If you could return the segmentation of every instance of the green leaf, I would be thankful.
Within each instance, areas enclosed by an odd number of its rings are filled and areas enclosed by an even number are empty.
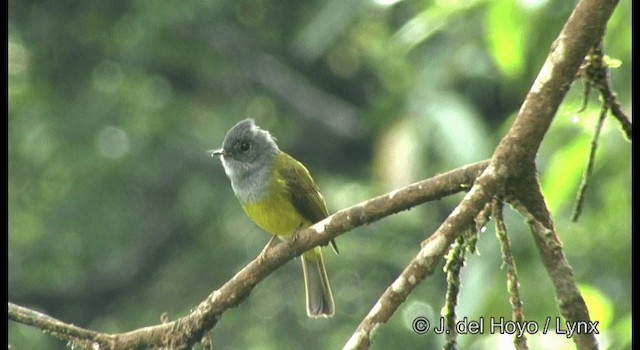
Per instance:
[[[493,1],[487,10],[485,32],[488,49],[493,58],[498,69],[505,75],[510,78],[515,78],[523,74],[525,61],[524,56],[526,52],[525,47],[526,27],[523,23],[523,13],[517,6],[514,1]]]

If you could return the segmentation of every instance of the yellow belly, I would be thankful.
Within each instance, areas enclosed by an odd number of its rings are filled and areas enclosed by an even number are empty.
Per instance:
[[[268,194],[263,197],[260,201],[253,203],[246,203],[242,205],[244,210],[250,219],[261,228],[271,234],[282,238],[286,238],[299,229],[313,224],[303,218],[297,211],[285,196],[284,191],[276,185],[269,189]]]

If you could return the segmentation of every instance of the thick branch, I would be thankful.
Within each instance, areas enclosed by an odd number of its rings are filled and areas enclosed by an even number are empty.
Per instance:
[[[509,176],[517,176],[526,170],[537,154],[540,144],[553,119],[560,104],[575,78],[578,70],[589,50],[602,37],[608,20],[617,4],[618,0],[582,0],[577,5],[558,37],[552,44],[550,53],[525,99],[511,129],[501,141],[493,157],[501,164],[505,164],[498,171],[508,170],[512,172]]]
[[[542,195],[535,171],[534,159],[541,141],[589,49],[599,41],[603,34],[608,20],[617,4],[617,0],[582,0],[578,4],[556,40],[546,61],[526,98],[512,128],[495,151],[492,162],[499,171],[507,177],[508,197],[517,198],[517,201],[509,201],[512,205],[522,203],[518,211],[526,217],[532,227],[535,240],[545,267],[554,286],[560,312],[567,322],[589,321],[589,314],[583,299],[573,279],[572,271],[562,252],[562,244],[555,232],[551,218]],[[599,346],[594,334],[580,334],[573,338],[579,349],[594,349]]]
[[[27,322],[16,314],[10,312],[9,318],[17,322],[28,324],[53,333],[66,333],[70,336],[63,339],[95,341],[100,338],[101,349],[141,349],[153,347],[166,347],[174,349],[188,349],[200,340],[205,333],[215,326],[224,311],[240,304],[258,283],[289,260],[316,245],[326,245],[333,238],[351,229],[377,220],[425,202],[438,199],[468,189],[487,165],[489,161],[483,161],[441,174],[361,203],[336,213],[307,229],[302,230],[293,238],[270,249],[266,257],[252,261],[223,286],[211,294],[195,308],[193,312],[175,321],[118,334],[105,334],[88,331],[54,320],[43,315],[37,323]],[[62,331],[68,328],[78,330],[72,333]],[[76,342],[81,347],[86,342]]]
[[[454,240],[467,228],[474,223],[474,218],[484,207],[484,203],[492,199],[490,193],[495,191],[487,187],[475,185],[449,216],[432,235],[422,242],[422,247],[418,253],[409,263],[396,280],[388,287],[375,305],[357,328],[343,349],[367,349],[370,345],[373,331],[383,323],[387,322],[400,305],[423,279],[432,274]],[[492,174],[493,170],[488,167],[483,174]]]
[[[560,313],[568,323],[575,324],[582,322],[590,322],[590,317],[586,304],[573,278],[572,268],[564,255],[561,241],[556,232],[548,212],[540,213],[547,211],[542,194],[538,191],[528,191],[528,195],[520,197],[524,202],[516,200],[509,201],[513,208],[521,214],[527,221],[529,225],[543,264],[554,286],[556,301]],[[598,349],[598,344],[595,334],[587,333],[573,335],[573,339],[578,349]],[[536,219],[541,217],[549,221],[540,221]]]
[[[528,213],[533,213],[533,222],[540,222],[546,227],[553,227],[538,184],[534,160],[545,134],[589,49],[601,38],[608,20],[617,4],[616,0],[582,0],[577,5],[558,37],[552,45],[551,51],[524,102],[513,125],[497,147],[490,164],[477,181],[471,190],[434,234],[425,240],[420,251],[385,292],[360,324],[346,345],[344,349],[364,349],[369,347],[373,330],[388,320],[419,282],[432,273],[451,243],[472,223],[474,218],[492,198],[506,195],[513,198],[538,198],[542,200],[527,201],[526,207],[531,204]],[[544,246],[538,245],[560,300],[583,301],[573,304],[572,312],[566,312],[567,308],[560,305],[561,314],[570,322],[588,319],[588,312],[571,274],[570,268],[551,269],[552,262],[566,263],[562,267],[568,267],[561,250],[554,249],[550,251]],[[590,348],[597,343],[592,333],[573,338],[579,347]]]

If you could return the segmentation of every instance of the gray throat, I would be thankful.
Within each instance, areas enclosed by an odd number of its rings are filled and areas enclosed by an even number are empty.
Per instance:
[[[253,203],[263,198],[267,190],[269,182],[272,158],[268,164],[261,164],[261,166],[256,166],[256,164],[245,164],[232,159],[227,160],[223,158],[223,164],[227,175],[231,181],[232,188],[237,198],[243,203]]]

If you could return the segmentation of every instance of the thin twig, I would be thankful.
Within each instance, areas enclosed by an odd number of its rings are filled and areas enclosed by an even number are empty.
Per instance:
[[[72,342],[77,342],[81,340],[85,341],[85,345],[89,345],[93,346],[94,343],[101,348],[104,346],[108,346],[111,342],[108,336],[94,331],[84,329],[71,324],[66,323],[42,313],[8,302],[8,319],[16,322],[35,327],[50,333],[60,339]]]
[[[611,87],[611,77],[609,64],[604,53],[604,48],[601,37],[597,44],[592,47],[586,56],[578,72],[577,77],[583,80],[585,87],[583,104],[579,111],[580,112],[586,108],[591,90],[591,87],[595,87],[600,93],[603,103],[611,110],[612,114],[619,122],[627,140],[632,140],[632,124],[630,119],[622,109],[615,93]]]
[[[624,133],[628,141],[632,141],[632,123],[630,119],[622,109],[622,108],[616,97],[615,93],[609,91],[605,98],[608,102],[610,106],[612,114],[619,122]]]
[[[595,161],[595,157],[598,146],[598,142],[601,130],[605,119],[607,115],[608,107],[607,103],[605,102],[602,107],[601,111],[591,142],[590,152],[587,167],[584,172],[577,196],[576,201],[576,205],[571,220],[576,223],[582,212],[586,191],[592,174]]]
[[[512,320],[517,323],[524,324],[525,319],[519,291],[519,282],[517,272],[516,264],[512,254],[511,246],[503,216],[503,205],[502,201],[497,199],[493,201],[493,216],[496,228],[496,233],[501,249],[503,262],[506,267],[507,287],[509,294],[509,301],[512,308]],[[517,333],[514,337],[515,348],[519,350],[524,350],[528,349],[526,337],[523,333],[520,337]]]
[[[445,319],[446,328],[448,331],[445,336],[445,342],[443,349],[448,350],[452,350],[456,349],[456,342],[457,334],[455,325],[456,321],[456,312],[455,310],[460,289],[460,273],[465,261],[465,241],[464,236],[459,236],[452,245],[446,257],[446,262],[444,268],[446,275],[447,286],[445,300],[445,304],[442,309],[441,314]]]

